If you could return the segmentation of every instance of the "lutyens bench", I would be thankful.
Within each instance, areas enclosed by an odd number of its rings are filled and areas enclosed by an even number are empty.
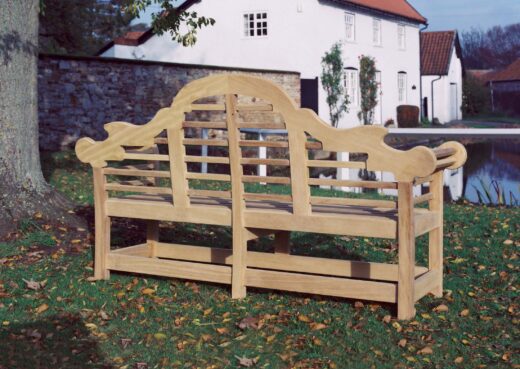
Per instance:
[[[276,84],[260,78],[236,74],[210,76],[190,83],[180,91],[169,108],[162,109],[144,126],[115,121],[104,126],[110,137],[100,143],[84,137],[76,143],[77,158],[93,166],[95,205],[95,278],[109,279],[109,271],[122,271],[227,284],[232,284],[232,298],[244,298],[247,286],[396,303],[399,319],[409,319],[415,315],[414,303],[429,292],[441,297],[443,285],[443,170],[459,168],[467,160],[464,146],[454,142],[448,142],[435,149],[416,147],[407,151],[396,150],[383,142],[388,130],[377,125],[345,129],[333,129],[309,109],[302,109]],[[291,255],[289,236],[292,231],[393,239],[398,240],[398,264],[391,264],[341,260]],[[232,226],[232,247],[209,247],[164,243],[159,240],[159,221]],[[119,249],[110,249],[111,220],[114,216],[147,220],[147,243]],[[395,200],[384,197],[326,197],[314,187],[329,186],[367,189],[396,195]],[[357,173],[364,170],[392,175],[393,181],[343,180],[317,178],[320,168],[327,171],[343,170],[358,178]],[[427,233],[429,237],[428,266],[417,266],[415,260],[415,238]],[[288,134],[269,141],[256,140],[242,130],[248,128],[284,129]],[[248,251],[247,242],[264,235],[274,235],[274,253]],[[323,151],[348,154],[349,160],[318,159]],[[254,155],[258,147],[266,147],[272,158],[260,159]],[[268,176],[255,175],[254,165],[268,165]],[[416,195],[413,187],[422,186],[430,191]],[[201,173],[202,162],[209,170]],[[270,191],[277,186],[281,191]]]

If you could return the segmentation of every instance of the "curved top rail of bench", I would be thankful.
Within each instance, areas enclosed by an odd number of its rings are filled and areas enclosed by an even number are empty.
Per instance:
[[[322,142],[323,149],[328,151],[368,153],[367,170],[393,172],[397,181],[412,181],[416,177],[426,177],[438,168],[438,160],[433,150],[422,146],[405,151],[395,149],[384,143],[384,137],[388,134],[388,130],[379,126],[365,126],[347,129],[336,129],[322,120],[311,110],[298,107],[294,101],[284,90],[274,83],[258,77],[236,74],[221,74],[207,77],[191,82],[181,89],[169,108],[160,109],[151,121],[144,125],[135,125],[124,122],[112,122],[103,126],[110,136],[104,141],[96,142],[89,138],[81,138],[76,145],[76,154],[82,162],[89,163],[94,167],[105,167],[107,160],[124,160],[124,146],[140,146],[145,147],[153,145],[154,138],[165,129],[181,129],[185,113],[192,111],[191,106],[193,102],[206,97],[231,94],[251,96],[268,101],[272,104],[274,112],[280,113],[284,118],[288,133],[305,131],[316,139]],[[454,142],[449,145],[455,150],[456,158],[449,168],[454,169],[464,165],[466,152],[462,145]]]

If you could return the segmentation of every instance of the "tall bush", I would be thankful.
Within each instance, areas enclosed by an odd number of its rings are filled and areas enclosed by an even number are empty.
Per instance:
[[[360,70],[359,74],[360,92],[361,101],[360,102],[360,110],[357,117],[366,125],[369,125],[373,123],[374,115],[374,110],[378,103],[377,96],[377,92],[378,88],[376,78],[376,71],[375,58],[368,56],[360,56]]]
[[[477,78],[469,74],[467,74],[463,83],[462,111],[464,116],[474,116],[490,112],[490,91],[488,87],[484,86],[483,82]]]
[[[337,127],[340,119],[344,113],[348,112],[349,98],[344,83],[344,67],[342,57],[342,49],[340,43],[336,43],[331,47],[330,51],[326,52],[322,60],[322,72],[321,79],[322,85],[327,95],[326,101],[329,107],[331,123],[333,127]]]

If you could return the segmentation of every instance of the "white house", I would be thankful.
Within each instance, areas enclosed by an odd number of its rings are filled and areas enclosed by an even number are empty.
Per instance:
[[[104,57],[131,58],[147,60],[232,67],[298,71],[302,79],[302,105],[315,109],[324,120],[329,121],[329,113],[325,93],[319,81],[321,73],[321,59],[335,42],[342,42],[345,70],[345,82],[352,102],[349,113],[340,121],[340,127],[351,127],[359,124],[358,114],[360,99],[358,72],[360,55],[367,55],[375,58],[378,71],[377,77],[380,82],[380,101],[375,112],[375,123],[380,124],[390,119],[396,120],[396,106],[403,104],[420,105],[420,27],[427,22],[406,0],[203,0],[197,1],[187,0],[180,7],[216,19],[216,24],[199,31],[197,44],[193,47],[184,47],[172,41],[169,34],[154,35],[151,30],[144,32],[132,32],[108,45],[99,53]]]
[[[439,32],[425,32],[421,33],[421,63],[422,85],[422,108],[423,116],[428,118],[431,122],[436,117],[440,123],[445,123],[462,118],[462,86],[464,69],[463,68],[461,49],[457,31],[441,31]]]

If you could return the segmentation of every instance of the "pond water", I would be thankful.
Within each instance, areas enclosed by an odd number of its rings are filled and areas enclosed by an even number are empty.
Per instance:
[[[505,140],[500,141],[477,143],[473,143],[465,145],[468,153],[468,160],[464,167],[464,197],[471,202],[497,203],[520,206],[520,140]]]

